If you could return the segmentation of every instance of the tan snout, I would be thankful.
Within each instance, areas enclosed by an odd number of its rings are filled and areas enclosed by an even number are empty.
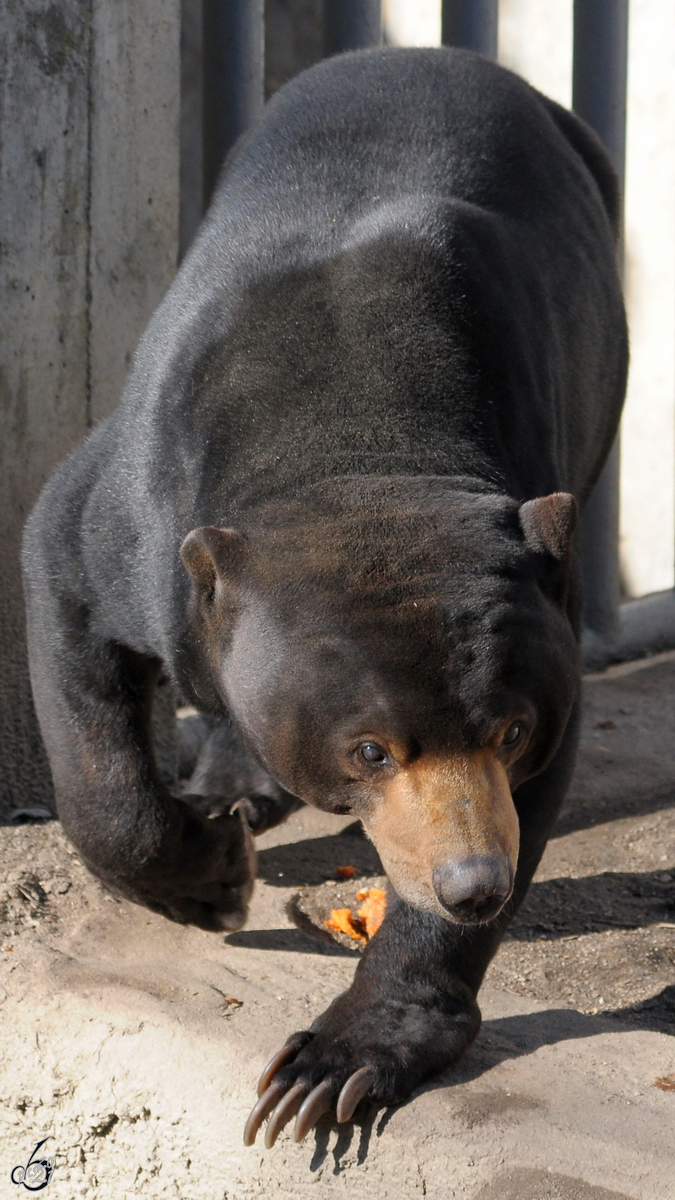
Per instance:
[[[474,752],[434,758],[425,755],[407,768],[401,768],[382,789],[381,797],[364,822],[397,894],[412,905],[459,923],[475,924],[493,918],[511,895],[518,857],[519,826],[505,767],[491,748]]]

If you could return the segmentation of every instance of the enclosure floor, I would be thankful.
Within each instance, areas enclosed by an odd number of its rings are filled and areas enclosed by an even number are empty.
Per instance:
[[[0,829],[0,1046],[1,1076],[0,1169],[6,1180],[43,1136],[57,1163],[47,1196],[56,1198],[218,1200],[428,1197],[441,1200],[675,1200],[675,1093],[655,1085],[675,1069],[675,655],[660,662],[586,682],[582,752],[570,797],[528,899],[489,972],[482,994],[483,1031],[461,1066],[394,1109],[365,1112],[360,1123],[342,1128],[325,1119],[300,1147],[285,1133],[271,1152],[243,1148],[242,1133],[258,1074],[289,1033],[307,1025],[352,977],[356,955],[337,945],[323,945],[293,925],[286,911],[291,897],[325,888],[347,856],[368,879],[373,865],[353,835],[340,835],[350,821],[306,809],[260,840],[259,879],[247,929],[228,938],[178,926],[109,896],[82,866],[56,823]]]

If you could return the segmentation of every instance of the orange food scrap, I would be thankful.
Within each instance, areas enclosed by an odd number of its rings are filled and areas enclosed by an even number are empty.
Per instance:
[[[357,899],[365,901],[358,911],[358,917],[364,928],[368,939],[372,938],[379,929],[386,914],[386,891],[381,888],[373,888],[365,890],[357,892]]]
[[[673,1073],[664,1077],[657,1077],[655,1080],[655,1086],[665,1091],[675,1091],[675,1073]]]
[[[357,924],[354,919],[351,909],[346,908],[332,910],[329,919],[324,922],[327,927],[343,933],[351,937],[356,940],[366,941],[366,935]]]
[[[357,894],[357,900],[363,902],[355,917],[350,908],[333,909],[328,920],[323,923],[329,928],[347,935],[355,940],[364,941],[370,940],[380,928],[386,913],[386,893],[384,889],[377,888],[361,889]]]
[[[337,876],[347,879],[353,879],[356,873],[356,868],[352,865],[346,865],[344,866],[338,866],[336,869]]]

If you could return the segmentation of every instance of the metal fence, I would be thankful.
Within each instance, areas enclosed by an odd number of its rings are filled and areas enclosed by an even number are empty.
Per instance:
[[[675,647],[675,591],[671,590],[621,604],[619,565],[619,447],[618,439],[584,514],[580,544],[584,585],[585,658],[590,667]],[[219,166],[232,142],[257,116],[263,101],[264,59],[264,0],[204,0],[202,37],[205,50],[203,96],[204,132],[204,196],[209,196]],[[623,187],[625,155],[628,0],[574,0],[573,107],[596,131],[607,148]],[[380,0],[323,0],[323,53],[327,55],[381,42]],[[490,57],[497,57],[499,9],[498,0],[442,0],[441,35],[443,44],[471,48]]]

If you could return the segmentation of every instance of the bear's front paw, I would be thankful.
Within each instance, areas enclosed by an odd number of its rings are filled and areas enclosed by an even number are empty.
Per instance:
[[[187,797],[175,804],[175,814],[169,832],[159,849],[138,871],[128,874],[123,870],[116,874],[87,863],[115,893],[180,923],[192,924],[209,931],[236,931],[244,925],[255,878],[256,858],[252,835],[242,812],[208,818],[197,810]]]
[[[269,1117],[264,1142],[269,1149],[285,1125],[297,1114],[293,1139],[299,1143],[324,1113],[334,1108],[338,1122],[349,1122],[359,1102],[367,1096],[382,1105],[400,1102],[423,1081],[452,1065],[475,1039],[481,1024],[480,1010],[468,989],[459,980],[452,994],[419,984],[391,995],[377,995],[377,989],[354,984],[306,1031],[293,1035],[267,1066],[258,1084],[259,1099],[248,1119],[244,1134],[245,1145],[252,1145],[264,1120]]]
[[[184,818],[178,850],[179,862],[169,874],[169,891],[161,911],[178,922],[194,924],[206,930],[236,931],[245,924],[256,871],[256,855],[252,836],[243,811],[236,805],[230,814],[205,819],[191,810]]]

